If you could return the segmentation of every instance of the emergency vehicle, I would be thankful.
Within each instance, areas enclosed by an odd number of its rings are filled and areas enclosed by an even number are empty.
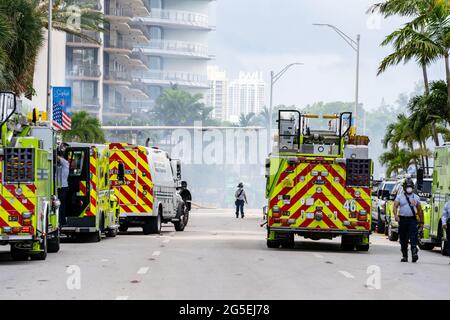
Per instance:
[[[186,182],[181,182],[181,162],[177,160],[172,160],[166,152],[157,148],[153,148],[121,143],[110,143],[109,147],[110,155],[110,182],[118,201],[120,212],[120,231],[125,232],[131,227],[142,227],[144,234],[160,233],[162,223],[173,223],[177,231],[183,231],[188,223],[191,206],[191,194],[187,188]]]
[[[371,230],[371,184],[373,167],[372,160],[368,158],[368,137],[355,135],[351,126],[352,114],[348,112],[323,116],[301,113],[295,110],[280,110],[278,121],[278,136],[275,140],[276,144],[266,163],[266,177],[267,181],[266,194],[268,205],[265,209],[265,218],[267,222],[267,247],[272,248],[284,247],[289,248],[294,247],[294,234],[314,240],[331,239],[340,236],[343,250],[369,250],[369,237]]]
[[[18,99],[13,93],[1,92],[0,97],[0,144],[0,245],[11,245],[11,255],[14,260],[28,260],[28,256],[33,260],[45,260],[48,252],[59,252],[59,236],[58,215],[59,201],[56,196],[56,186],[54,182],[56,135],[44,113],[40,118],[35,110],[27,109],[26,99]]]
[[[440,247],[442,255],[447,255],[448,239],[446,237],[446,233],[442,226],[442,212],[446,202],[450,201],[449,193],[450,189],[449,181],[450,173],[450,164],[449,160],[450,150],[450,143],[446,143],[440,147],[436,147],[434,154],[434,170],[433,170],[431,199],[429,212],[424,213],[424,225],[423,232],[419,234],[419,247],[424,250],[431,250],[435,247]],[[419,177],[418,184],[423,183]]]
[[[119,210],[117,206],[117,200],[110,187],[109,174],[109,150],[107,145],[96,145],[81,143],[69,143],[64,152],[69,163],[69,173],[68,182],[69,188],[65,215],[66,219],[65,223],[61,226],[61,233],[74,237],[81,234],[86,235],[91,235],[94,241],[101,241],[101,237],[103,233],[108,237],[114,237],[117,235],[119,226]]]

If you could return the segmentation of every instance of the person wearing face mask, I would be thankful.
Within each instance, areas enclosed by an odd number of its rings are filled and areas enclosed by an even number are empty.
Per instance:
[[[414,183],[411,179],[407,179],[403,185],[404,192],[397,195],[397,196],[394,202],[394,207],[393,211],[395,219],[399,224],[399,234],[402,256],[401,262],[408,262],[408,243],[410,243],[412,256],[412,262],[417,262],[418,258],[418,251],[417,247],[418,237],[418,228],[417,215],[419,218],[419,223],[420,227],[423,227],[423,214],[420,202],[420,199],[418,195],[414,194]]]

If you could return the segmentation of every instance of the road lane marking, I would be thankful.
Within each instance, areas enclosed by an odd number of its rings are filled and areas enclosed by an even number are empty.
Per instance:
[[[160,256],[161,252],[159,251],[154,251],[152,255],[155,256]]]
[[[117,295],[116,300],[128,300],[129,297],[127,296],[118,296]]]
[[[106,259],[102,259],[101,262],[108,262],[110,260]]]
[[[339,273],[340,273],[347,278],[352,279],[356,278],[353,276],[353,275],[346,271],[339,271]]]
[[[137,274],[141,274],[142,275],[146,274],[149,270],[149,268],[147,267],[141,267],[137,272]]]
[[[313,256],[320,259],[323,259],[325,257],[322,255],[317,253],[313,253]]]

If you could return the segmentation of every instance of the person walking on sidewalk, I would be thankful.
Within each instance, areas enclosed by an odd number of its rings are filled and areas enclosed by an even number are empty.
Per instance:
[[[241,214],[241,218],[244,218],[244,205],[245,203],[249,204],[248,203],[245,192],[243,182],[239,183],[238,188],[235,193],[235,197],[236,199],[235,203],[236,207],[236,218],[239,218],[239,211]]]

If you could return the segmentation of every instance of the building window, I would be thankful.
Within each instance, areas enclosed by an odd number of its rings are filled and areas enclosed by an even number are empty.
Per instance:
[[[73,81],[72,84],[73,95],[74,105],[80,105],[93,104],[97,99],[97,86],[98,86],[96,81]]]
[[[149,0],[150,6],[153,9],[163,9],[163,0]]]

